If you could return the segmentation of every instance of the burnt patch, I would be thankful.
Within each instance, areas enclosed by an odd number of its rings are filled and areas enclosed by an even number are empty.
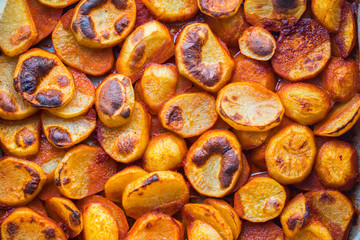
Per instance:
[[[68,145],[72,142],[70,133],[67,130],[60,127],[52,126],[47,129],[49,133],[48,139],[49,138],[56,146],[60,147],[64,147]]]
[[[181,129],[181,128],[183,125],[184,124],[182,114],[182,110],[179,106],[175,105],[174,106],[170,106],[169,110],[166,112],[165,119],[165,124],[176,130]]]
[[[138,141],[139,141],[137,137],[133,136],[135,137],[129,136],[127,136],[123,138],[118,142],[117,147],[118,152],[123,155],[127,155],[133,152],[135,148]]]
[[[61,87],[65,87],[69,85],[70,84],[70,80],[67,76],[63,75],[58,75],[56,79],[59,86]]]
[[[151,223],[147,223],[146,225],[146,229],[150,230],[149,229],[153,226],[152,225]]]
[[[269,36],[265,36],[265,35],[253,32],[252,32],[248,38],[246,40],[246,44],[247,46],[250,50],[252,52],[258,56],[264,57],[269,55],[272,54],[273,51],[275,47],[273,42],[269,38]]]
[[[88,15],[92,9],[96,8],[107,2],[107,0],[86,0],[80,7],[79,12],[83,15]]]
[[[65,208],[71,212],[69,216],[69,219],[73,225],[80,225],[81,223],[81,218],[80,220],[81,216],[80,213],[78,211],[74,210],[67,205],[65,204],[63,204]]]
[[[25,127],[16,133],[15,138],[15,142],[18,147],[20,147],[25,148],[30,146],[34,144],[36,140],[36,138],[32,132],[27,128]]]
[[[117,9],[122,10],[126,8],[127,6],[127,0],[111,0],[111,1]]]
[[[141,188],[143,188],[150,184],[160,180],[158,175],[156,174],[154,174],[148,178],[144,181],[143,182],[141,186]]]
[[[40,177],[37,171],[36,171],[32,168],[28,166],[25,166],[25,168],[28,172],[31,178],[31,180],[25,184],[23,188],[24,196],[30,195],[34,193],[38,187],[38,186],[40,182]]]
[[[300,226],[302,225],[302,221],[303,219],[298,216],[290,216],[286,222],[287,225],[289,229],[293,231],[294,229],[295,231],[296,226]]]
[[[280,13],[287,13],[289,9],[290,10],[295,9],[297,6],[297,2],[300,0],[274,0],[272,1],[275,9]]]
[[[12,97],[12,96],[5,92],[4,91],[0,91],[0,107],[3,111],[7,112],[12,113],[17,111],[17,106],[14,101]]]
[[[81,16],[79,20],[78,21],[79,27],[82,34],[85,38],[90,39],[94,39],[96,36],[95,28],[94,27],[94,23],[90,16],[84,15],[86,16]]]
[[[121,111],[120,116],[124,118],[126,118],[130,117],[131,113],[130,109],[129,108],[125,108],[125,109]]]
[[[19,225],[15,223],[11,222],[10,221],[7,225],[6,230],[9,234],[11,236],[15,236],[17,234],[19,227]]]
[[[40,92],[36,95],[35,99],[39,104],[40,107],[46,107],[50,108],[57,107],[61,106],[63,103],[62,98],[63,100],[63,93],[60,91],[58,90],[48,89]]]
[[[127,16],[125,14],[124,16],[117,20],[114,25],[116,32],[120,35],[129,24],[129,20]]]
[[[105,114],[109,116],[113,116],[116,112],[122,105],[124,101],[124,94],[122,89],[120,85],[116,79],[111,79],[104,82],[104,83],[101,88],[101,90],[98,97],[99,109],[101,111]]]
[[[129,63],[129,67],[133,69],[136,69],[138,66],[139,64],[140,66],[142,61],[140,61],[144,58],[145,50],[146,45],[142,43],[137,45],[136,46],[134,52],[131,57],[131,61]]]
[[[46,239],[50,239],[55,238],[55,229],[50,227],[45,229],[41,232],[44,233]]]
[[[63,177],[62,181],[62,185],[66,185],[70,183],[70,178],[68,177]]]
[[[324,203],[328,203],[330,204],[335,203],[336,199],[335,201],[335,198],[326,192],[325,192],[321,194],[319,198],[319,201]]]

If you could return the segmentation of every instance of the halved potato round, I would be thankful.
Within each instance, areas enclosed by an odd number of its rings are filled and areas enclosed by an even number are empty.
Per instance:
[[[284,240],[284,234],[282,230],[278,225],[271,221],[269,221],[262,223],[254,223],[246,221],[245,221],[243,225],[241,234],[238,240],[252,240],[256,239],[265,240]]]
[[[284,113],[284,109],[279,97],[274,93],[258,84],[254,82],[238,82],[236,83],[230,83],[220,90],[216,100],[216,110],[222,119],[235,129],[237,130],[250,131],[266,131],[279,125]]]
[[[314,220],[305,225],[296,235],[295,235],[286,239],[293,240],[333,240],[333,239],[328,229],[319,221]]]
[[[41,190],[44,185],[46,181],[46,175],[41,168],[41,167],[34,163],[29,161],[12,157],[4,157],[0,159],[0,205],[7,207],[8,206],[15,206],[24,205],[32,201]]]
[[[188,202],[189,198],[189,190],[183,177],[180,173],[169,171],[159,171],[157,172],[153,172],[138,178],[127,185],[123,193],[122,200],[122,204],[127,216],[129,216],[136,219],[147,213],[154,211],[172,215],[181,209],[184,204]]]
[[[67,238],[64,233],[58,225],[52,220],[48,218],[37,213],[29,208],[25,207],[20,207],[11,212],[1,224],[1,238],[4,240],[35,240],[33,239],[42,240],[47,240],[51,239],[62,240],[66,240]]]
[[[212,127],[215,123],[217,119],[217,114],[215,108],[215,101],[214,97],[206,93],[202,92],[195,93],[186,93],[178,95],[174,97],[165,103],[159,113],[159,119],[163,127],[185,138],[196,136],[201,134]]]
[[[317,22],[310,19],[302,19],[295,25],[288,25],[283,28],[278,39],[275,54],[271,60],[272,66],[275,72],[286,79],[292,81],[299,81],[312,78],[319,74],[326,66],[331,56],[331,45],[328,31]]]
[[[188,225],[187,230],[187,234],[188,240],[210,240],[208,239],[215,240],[223,240],[223,239],[219,233],[209,224],[201,220],[194,220]]]
[[[128,123],[116,128],[109,128],[104,125],[101,121],[98,121],[97,126],[97,137],[98,141],[104,150],[115,160],[119,162],[126,163],[130,163],[135,161],[141,158],[147,147],[149,142],[150,128],[150,117],[143,105],[139,102],[135,101],[134,109],[132,114]]]
[[[68,151],[55,170],[54,179],[59,191],[65,196],[72,199],[80,199],[103,190],[106,182],[117,170],[116,163],[99,147],[90,146],[81,144]]]
[[[206,196],[217,197],[222,197],[230,193],[235,185],[242,171],[242,154],[240,145],[234,134],[227,130],[212,130],[203,134],[190,148],[186,156],[184,163],[184,168],[185,174],[191,184],[196,191]]]
[[[242,149],[246,150],[250,150],[260,146],[262,144],[263,144],[270,135],[271,132],[269,131],[261,132],[243,131],[239,131],[234,129],[233,131],[237,137],[241,146],[242,146]]]
[[[217,18],[225,18],[233,16],[238,10],[242,4],[243,0],[229,0],[225,1],[219,0],[198,0],[198,5],[201,12],[212,17]]]
[[[134,110],[135,99],[134,94],[134,90],[131,83],[131,79],[121,74],[113,74],[104,79],[96,89],[96,95],[95,104],[98,116],[104,125],[111,128],[114,127],[119,127],[130,121],[130,117]]]
[[[41,3],[50,7],[57,8],[64,8],[71,5],[72,4],[80,0],[37,0]]]
[[[344,4],[344,0],[312,0],[311,2],[311,6],[312,16],[326,28],[331,32],[338,32],[338,31],[340,27],[342,15],[342,9]]]
[[[226,46],[223,46],[212,32],[209,26],[203,23],[193,23],[188,25],[181,31],[176,40],[175,55],[176,63],[179,73],[200,87],[207,91],[216,92],[230,80],[234,66],[234,62],[231,57]]]
[[[298,124],[294,124],[282,129],[271,138],[266,149],[265,155],[266,165],[270,176],[282,184],[293,184],[302,182],[311,172],[317,152],[314,134],[308,127]]]
[[[71,24],[71,29],[78,43],[89,48],[104,48],[113,47],[122,42],[132,30],[135,24],[136,14],[136,5],[134,0],[88,0],[81,0],[74,9],[74,13]]]
[[[273,179],[266,177],[256,177],[251,180],[237,191],[234,196],[234,206],[235,210],[240,217],[251,222],[265,222],[279,216],[285,205],[286,197],[286,193],[284,187]]]
[[[73,98],[75,87],[73,77],[69,71],[56,55],[41,49],[33,48],[20,56],[14,74],[14,86],[16,91],[28,102],[35,107],[50,108],[63,106]]]

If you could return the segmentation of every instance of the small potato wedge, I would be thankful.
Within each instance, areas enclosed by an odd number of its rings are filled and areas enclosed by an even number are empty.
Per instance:
[[[37,0],[41,3],[50,7],[55,8],[64,8],[71,5],[72,4],[80,0]]]
[[[223,240],[223,239],[219,233],[209,224],[201,220],[194,220],[189,224],[187,228],[187,232],[188,240],[210,240],[208,239],[215,240]]]
[[[273,222],[272,221],[268,221],[264,223],[254,223],[246,221],[245,221],[242,228],[243,229],[240,235],[239,240],[252,240],[256,239],[263,240],[284,240],[284,234],[281,228]]]
[[[290,240],[333,240],[333,239],[329,231],[321,222],[317,221],[311,221],[302,229],[295,235],[286,239]]]
[[[341,0],[312,0],[311,3],[312,16],[326,28],[331,32],[338,32],[341,23],[342,9],[345,1]]]
[[[237,137],[241,146],[242,146],[242,149],[246,150],[250,150],[260,146],[262,144],[263,144],[270,135],[270,130],[268,131],[262,132],[244,131],[240,131],[233,129],[233,131]]]
[[[214,18],[227,18],[232,16],[237,12],[241,5],[243,1],[244,0],[228,0],[224,2],[221,0],[198,0],[198,5],[201,12],[205,14]]]

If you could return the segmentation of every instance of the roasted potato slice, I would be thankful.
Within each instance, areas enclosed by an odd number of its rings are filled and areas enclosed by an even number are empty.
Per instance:
[[[52,220],[48,218],[37,213],[29,208],[25,207],[20,207],[11,212],[1,224],[1,238],[4,240],[47,240],[51,239],[62,240],[66,240],[67,238],[64,233],[58,225]]]
[[[134,110],[135,99],[134,94],[134,90],[131,83],[131,79],[121,74],[112,74],[102,81],[96,89],[95,104],[99,119],[101,120],[104,125],[110,128],[119,127],[125,124],[130,121],[132,115]]]
[[[216,18],[225,18],[233,16],[238,10],[242,4],[243,0],[228,0],[224,2],[225,1],[219,0],[198,0],[198,5],[201,12],[209,16]]]
[[[117,72],[125,75],[131,78],[133,83],[142,77],[145,67],[150,63],[163,63],[174,55],[174,45],[173,38],[167,27],[158,21],[150,21],[136,28],[125,40],[116,63],[116,68]]]
[[[260,146],[262,144],[263,144],[270,135],[270,129],[269,131],[261,132],[243,131],[239,131],[234,129],[233,131],[237,137],[241,146],[242,146],[242,149],[246,150],[250,150]]]
[[[241,235],[240,234],[239,240],[255,240],[253,239],[262,240],[284,240],[284,234],[281,228],[273,222],[272,221],[268,221],[263,223],[254,223],[245,221],[243,225]]]
[[[41,201],[37,196],[36,198],[26,205],[26,207],[27,207],[41,215],[48,217],[46,216],[48,216],[44,205],[43,201]]]
[[[72,4],[80,0],[37,0],[41,3],[50,7],[55,8],[64,8],[71,5]]]
[[[0,159],[0,176],[2,176],[0,180],[0,204],[5,207],[10,206],[15,206],[24,205],[32,201],[41,190],[44,185],[46,181],[46,175],[41,168],[41,167],[34,163],[29,161],[12,157],[4,157]]]
[[[289,25],[285,26],[281,32],[277,42],[277,47],[274,55],[271,60],[272,66],[275,72],[286,79],[292,81],[299,81],[312,78],[319,74],[326,66],[331,56],[331,47],[330,38],[327,30],[314,20],[308,19],[302,19],[295,26]]]
[[[187,228],[187,232],[188,240],[210,240],[208,239],[215,240],[223,240],[223,239],[219,233],[209,224],[201,220],[194,220],[189,224]]]
[[[159,113],[159,119],[163,127],[185,138],[196,136],[201,134],[212,127],[215,123],[217,119],[217,114],[215,108],[215,99],[210,95],[201,91],[196,93],[186,93],[178,95],[174,97],[165,103]]]
[[[35,24],[32,18],[28,4],[26,0],[7,0],[4,11],[0,19],[0,32],[2,33],[2,37],[0,39],[0,48],[2,52],[9,56],[13,57],[22,53],[26,51],[33,43],[37,39],[38,35]]]
[[[184,163],[184,168],[185,174],[194,189],[201,194],[212,197],[222,197],[230,193],[234,187],[242,171],[242,150],[240,145],[234,134],[227,130],[212,130],[203,134],[190,148],[186,156]]]
[[[90,146],[81,144],[68,151],[55,170],[54,179],[59,191],[66,197],[73,199],[80,199],[103,190],[106,182],[112,175],[116,173],[116,163],[99,147]]]
[[[45,206],[48,213],[51,218],[55,220],[62,229],[68,238],[73,238],[79,235],[83,228],[83,217],[82,215],[74,203],[69,199],[62,197],[54,197],[45,201]]]
[[[41,191],[38,196],[40,200],[45,201],[53,197],[63,197],[61,193],[59,191],[55,183],[54,178],[48,180],[48,182],[43,188]]]
[[[212,32],[209,26],[203,23],[193,23],[186,26],[180,33],[176,40],[175,55],[176,63],[179,73],[200,87],[207,91],[216,92],[230,80],[234,66],[234,62],[231,57],[226,46],[223,46]]]
[[[274,180],[270,178],[266,177],[257,177],[252,179],[246,184],[240,188],[238,192],[235,193],[234,198],[234,207],[239,216],[244,219],[253,222],[265,222],[279,216],[284,207],[286,199],[286,193],[284,187]]]
[[[14,74],[14,86],[16,91],[28,102],[35,107],[50,108],[63,106],[73,98],[75,87],[73,77],[69,71],[56,55],[54,54],[38,48],[33,48],[20,56]]]
[[[216,100],[216,110],[222,119],[235,129],[237,130],[250,131],[266,131],[279,125],[284,113],[284,109],[279,97],[274,93],[258,84],[254,82],[237,82],[235,83],[230,83],[220,90]]]
[[[341,22],[342,9],[345,1],[341,0],[312,0],[311,3],[312,16],[326,28],[331,32],[338,32]]]
[[[89,48],[103,48],[114,47],[123,41],[132,30],[135,24],[136,14],[136,5],[134,0],[128,0],[124,1],[116,0],[81,0],[74,9],[74,13],[71,24],[71,29],[78,43]]]
[[[126,163],[130,163],[135,161],[141,158],[147,147],[149,142],[150,121],[150,117],[143,105],[140,103],[135,101],[134,109],[132,114],[128,123],[119,127],[115,128],[109,128],[103,125],[101,121],[98,121],[97,126],[97,138],[100,144],[105,151],[115,160],[119,162]]]
[[[83,46],[78,43],[73,34],[70,28],[71,20],[73,16],[73,10],[70,10],[64,14],[61,19],[57,24],[52,34],[52,43],[56,53],[61,60],[67,65],[79,70],[84,73],[96,76],[98,75],[102,75],[108,72],[113,68],[115,60],[114,54],[112,48],[100,49],[94,49]]]
[[[147,213],[154,211],[172,215],[181,209],[184,204],[188,202],[189,198],[189,190],[183,177],[180,173],[169,171],[159,171],[157,172],[153,172],[138,178],[127,185],[123,193],[122,200],[122,204],[127,216],[129,216],[136,219]]]
[[[291,237],[290,237],[286,239],[293,240],[333,240],[333,239],[329,231],[321,222],[317,221],[311,221],[302,229],[295,235]]]

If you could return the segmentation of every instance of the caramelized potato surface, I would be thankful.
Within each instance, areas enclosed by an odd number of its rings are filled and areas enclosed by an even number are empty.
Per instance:
[[[228,1],[224,2],[221,0],[198,0],[198,5],[201,12],[212,17],[217,18],[227,18],[232,16],[237,12],[243,1],[244,0],[226,0]]]

